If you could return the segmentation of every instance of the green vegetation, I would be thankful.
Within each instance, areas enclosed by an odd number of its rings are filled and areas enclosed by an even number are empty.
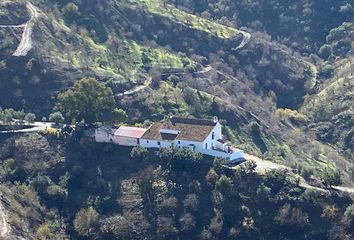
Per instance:
[[[45,119],[58,123],[108,121],[113,124],[125,123],[145,127],[172,114],[205,118],[217,115],[226,126],[224,134],[237,147],[262,158],[294,168],[310,183],[328,189],[321,191],[300,188],[298,178],[281,171],[268,171],[262,177],[256,173],[254,163],[250,162],[236,171],[225,167],[224,160],[207,158],[186,150],[170,149],[158,151],[137,147],[133,149],[89,142],[79,130],[75,131],[68,126],[61,131],[48,129],[46,134],[0,135],[0,189],[4,194],[3,204],[14,232],[26,230],[24,236],[35,239],[305,239],[353,239],[352,202],[345,194],[336,194],[331,185],[353,186],[354,129],[353,114],[353,71],[354,9],[346,0],[300,1],[168,0],[99,0],[86,1],[34,0],[33,4],[40,10],[40,16],[35,22],[32,36],[33,48],[27,57],[10,57],[18,44],[23,29],[0,28],[0,105],[6,109],[0,111],[0,122],[5,123],[20,123],[25,120]],[[0,24],[22,23],[30,19],[22,1],[15,0],[0,4]],[[243,26],[252,36],[245,46],[238,48],[242,36],[235,26]]]
[[[75,83],[73,88],[66,91],[58,95],[58,102],[56,108],[63,113],[69,120],[84,121],[88,123],[112,119],[112,113],[115,107],[115,101],[113,95],[112,90],[96,80],[92,78],[85,78]]]
[[[230,38],[236,35],[239,32],[235,28],[229,27],[197,16],[186,12],[181,10],[177,8],[172,5],[160,0],[127,0],[133,4],[143,5],[140,7],[147,7],[147,10],[152,13],[160,15],[166,17],[183,25],[187,27],[193,28],[202,31],[210,33],[220,38]]]
[[[56,124],[63,123],[65,119],[64,118],[64,117],[61,112],[57,111],[49,115],[49,121],[54,122]]]
[[[0,144],[1,151],[0,160],[4,163],[0,169],[1,180],[16,190],[6,192],[6,198],[11,197],[11,205],[7,207],[8,214],[17,218],[18,223],[10,222],[15,229],[21,229],[31,218],[32,230],[26,233],[36,238],[70,238],[109,239],[126,238],[139,240],[146,239],[169,239],[173,238],[194,239],[222,239],[231,240],[235,237],[254,239],[276,239],[283,237],[290,239],[299,239],[308,234],[313,238],[326,238],[329,233],[338,238],[344,234],[351,237],[353,233],[352,212],[352,200],[344,195],[339,195],[334,191],[325,194],[314,189],[304,189],[298,186],[297,179],[282,171],[271,170],[262,177],[253,171],[255,166],[253,162],[238,170],[226,169],[220,165],[220,159],[211,159],[186,149],[181,150],[172,148],[153,151],[138,147],[132,149],[118,146],[92,143],[73,135],[65,144],[65,149],[61,149],[62,142],[34,134],[14,138],[10,137]],[[34,164],[43,163],[43,159],[46,164],[41,168]],[[41,213],[41,220],[32,220]],[[22,199],[20,204],[12,199]],[[29,208],[36,207],[31,211],[24,211]],[[279,229],[272,231],[265,231],[268,229]],[[15,152],[8,151],[15,148]],[[336,231],[339,226],[342,230]],[[52,175],[53,170],[57,175]]]
[[[17,111],[11,108],[6,109],[2,109],[0,106],[0,122],[2,122],[6,124],[8,124],[14,121],[15,120],[17,120],[21,122],[25,121],[29,122],[33,122],[36,118],[36,115],[33,113],[27,113],[22,109],[21,111]]]

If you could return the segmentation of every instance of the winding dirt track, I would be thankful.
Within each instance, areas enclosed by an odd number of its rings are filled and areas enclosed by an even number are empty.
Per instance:
[[[39,15],[38,10],[29,2],[27,2],[26,5],[27,8],[30,12],[31,16],[30,20],[23,24],[19,25],[0,25],[0,28],[24,28],[22,35],[21,40],[16,50],[12,55],[13,56],[17,57],[22,56],[26,56],[33,46],[32,39],[32,34],[33,26],[35,22]]]
[[[252,36],[250,33],[240,30],[237,31],[244,36],[243,37],[243,38],[240,44],[238,44],[240,45],[236,47],[235,50],[238,50],[243,48],[249,43]]]
[[[118,94],[117,96],[125,96],[132,95],[143,90],[149,86],[150,86],[150,85],[152,81],[152,77],[148,77],[144,83],[143,85],[140,85],[133,88],[127,91],[126,91],[123,93]]]
[[[297,174],[293,174],[291,168],[284,165],[275,163],[270,161],[264,160],[258,157],[249,154],[245,154],[245,156],[246,160],[250,161],[250,160],[255,162],[257,166],[255,170],[257,173],[261,174],[265,174],[267,171],[272,170],[286,170],[291,174],[295,175],[300,178],[300,182],[299,185],[304,188],[316,190],[322,192],[330,192],[330,190],[329,189],[325,189],[308,184],[304,178]],[[341,192],[350,194],[354,194],[354,188],[338,186],[332,186],[332,190],[336,190]],[[239,166],[236,166],[235,169],[239,168]]]
[[[28,52],[32,49],[32,32],[33,26],[37,18],[38,18],[39,14],[36,8],[29,2],[27,2],[26,6],[29,11],[30,11],[31,15],[31,17],[29,21],[25,24],[24,25],[24,30],[22,36],[21,41],[15,52],[14,51],[13,56],[19,57],[20,56],[26,56]]]

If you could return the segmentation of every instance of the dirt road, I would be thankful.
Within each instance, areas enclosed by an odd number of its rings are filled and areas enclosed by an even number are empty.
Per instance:
[[[27,54],[32,48],[33,43],[32,42],[32,34],[33,26],[35,22],[39,15],[39,14],[36,8],[29,2],[27,2],[26,6],[29,11],[30,11],[31,17],[29,21],[25,24],[24,25],[24,29],[20,43],[16,50],[13,54],[13,56],[19,57],[20,56],[26,56]]]

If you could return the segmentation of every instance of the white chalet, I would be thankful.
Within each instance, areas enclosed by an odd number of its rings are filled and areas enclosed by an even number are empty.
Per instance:
[[[147,148],[164,148],[168,147],[187,148],[208,155],[225,158],[231,160],[244,159],[244,151],[233,148],[231,144],[224,142],[222,135],[222,127],[217,118],[212,120],[185,118],[171,117],[171,118],[162,122],[154,123],[148,129],[132,127],[122,126],[116,131],[110,131],[107,129],[96,129],[95,138],[97,142],[109,142],[125,146],[141,146]]]

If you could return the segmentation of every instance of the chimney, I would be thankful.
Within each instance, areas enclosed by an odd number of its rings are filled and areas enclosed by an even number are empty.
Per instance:
[[[217,115],[216,117],[215,115],[213,120],[215,124],[216,123],[219,122]]]

